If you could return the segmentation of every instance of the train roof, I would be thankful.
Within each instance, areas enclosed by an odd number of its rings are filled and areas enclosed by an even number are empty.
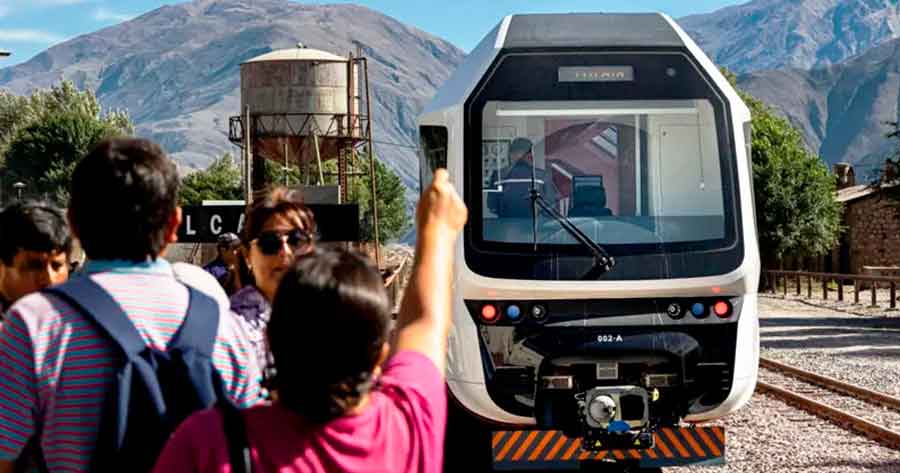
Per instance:
[[[568,14],[537,14],[513,15],[503,20],[507,25],[506,32],[496,39],[495,43],[502,48],[580,47],[640,46],[645,47],[681,47],[686,45],[672,26],[661,13],[618,14],[592,13],[570,13]]]
[[[466,57],[462,63],[423,110],[421,117],[461,105],[484,75],[501,50],[542,48],[651,47],[666,48],[670,47],[683,48],[696,58],[719,88],[723,90],[739,119],[745,121],[750,119],[749,110],[718,69],[689,36],[667,15],[659,13],[569,13],[565,14],[534,14],[512,15],[503,18]]]

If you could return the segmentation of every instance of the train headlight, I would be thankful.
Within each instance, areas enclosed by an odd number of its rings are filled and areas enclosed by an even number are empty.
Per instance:
[[[492,304],[484,304],[481,309],[481,316],[482,320],[488,323],[494,323],[498,318],[499,314],[496,307]]]
[[[515,304],[511,304],[506,307],[506,315],[509,320],[513,322],[517,322],[521,319],[522,313],[521,308]]]
[[[724,301],[717,301],[713,306],[713,312],[720,318],[727,318],[731,315],[732,311],[732,307],[728,302]]]
[[[700,319],[705,318],[710,314],[708,314],[706,305],[702,303],[698,302],[691,305],[691,312],[694,317]]]
[[[684,316],[684,312],[680,304],[673,302],[668,305],[667,309],[667,313],[671,318],[676,319],[680,319]]]
[[[546,307],[540,304],[536,304],[531,307],[531,315],[534,320],[538,322],[542,322],[545,321],[548,315]]]

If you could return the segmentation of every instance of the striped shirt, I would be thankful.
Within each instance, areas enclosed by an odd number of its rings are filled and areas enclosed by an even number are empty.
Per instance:
[[[36,425],[42,426],[41,449],[50,472],[86,472],[96,443],[105,396],[111,387],[118,357],[113,344],[91,322],[65,302],[51,295],[37,293],[24,297],[11,307],[0,330],[0,460],[12,461],[18,458],[29,439],[35,435]],[[228,309],[228,300],[215,279],[198,267],[159,261],[140,264],[121,262],[90,262],[81,277],[90,277],[108,292],[123,309],[150,347],[163,351],[180,326],[188,306],[188,291],[179,281],[192,286],[215,298],[221,309],[219,328],[213,355],[213,363],[225,382],[227,390],[240,405],[248,407],[261,402],[260,376],[244,325]]]

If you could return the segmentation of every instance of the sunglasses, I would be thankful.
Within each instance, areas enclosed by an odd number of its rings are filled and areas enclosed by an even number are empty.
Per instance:
[[[277,232],[271,231],[267,232],[263,232],[254,240],[257,246],[262,253],[270,256],[278,254],[285,242],[296,252],[302,252],[309,249],[315,241],[314,236],[300,229],[295,229],[285,232]]]

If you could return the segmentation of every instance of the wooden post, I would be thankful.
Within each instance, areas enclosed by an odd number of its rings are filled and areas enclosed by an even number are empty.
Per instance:
[[[796,295],[799,296],[801,295],[801,281],[800,274],[799,271],[796,275]]]
[[[896,306],[896,302],[897,298],[896,293],[896,281],[891,281],[890,292],[890,308],[895,310]]]
[[[854,304],[858,304],[860,303],[859,288],[859,280],[855,279],[853,280],[854,286]]]
[[[827,287],[828,282],[827,278],[824,276],[822,276],[823,300],[827,300],[828,298],[828,285]]]
[[[842,279],[838,279],[838,301],[843,302],[844,298],[843,287],[843,281]]]
[[[871,293],[871,306],[873,307],[877,307],[877,296],[876,292],[877,288],[877,281],[873,280],[872,282]]]
[[[783,297],[785,297],[786,299],[787,293],[787,285],[788,278],[786,273],[782,275],[783,277]]]
[[[808,279],[807,296],[810,300],[812,297],[812,284],[813,278],[812,274],[808,274]]]

